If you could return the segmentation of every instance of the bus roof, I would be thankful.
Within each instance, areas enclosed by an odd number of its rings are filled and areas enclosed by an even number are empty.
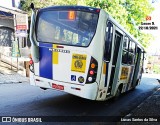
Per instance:
[[[100,11],[100,9],[99,8],[95,8],[86,6],[52,6],[44,8],[43,8],[38,11],[43,11],[56,10],[78,10],[90,12],[95,13],[99,13]]]

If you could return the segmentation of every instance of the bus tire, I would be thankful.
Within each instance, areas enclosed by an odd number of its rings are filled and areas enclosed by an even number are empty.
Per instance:
[[[114,97],[114,100],[117,100],[121,94],[121,87],[118,87],[118,88]]]
[[[137,86],[135,86],[131,88],[130,91],[134,91],[136,87]]]
[[[136,85],[131,88],[131,91],[135,90],[135,89],[137,86],[139,82],[139,79],[136,80]]]
[[[139,83],[140,79],[138,79],[137,79],[135,88]]]

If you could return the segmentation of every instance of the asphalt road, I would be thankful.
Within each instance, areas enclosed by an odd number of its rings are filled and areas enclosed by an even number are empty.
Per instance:
[[[79,117],[80,116],[93,116],[95,117],[90,117],[88,118],[96,119],[97,116],[104,116],[111,119],[115,120],[115,118],[118,122],[119,118],[115,116],[120,116],[122,117],[126,115],[137,106],[150,95],[153,93],[154,89],[158,84],[156,78],[158,78],[158,75],[156,75],[144,74],[140,85],[133,91],[128,92],[124,94],[119,98],[115,101],[113,100],[109,100],[102,102],[92,101],[71,95],[63,92],[52,90],[43,90],[37,87],[32,86],[27,83],[7,84],[0,84],[0,116],[40,116],[38,117],[45,116],[77,116],[83,121],[83,117]]]

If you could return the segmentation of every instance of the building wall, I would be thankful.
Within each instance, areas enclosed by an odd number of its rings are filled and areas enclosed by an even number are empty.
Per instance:
[[[8,7],[12,7],[12,0],[1,0],[1,6]]]

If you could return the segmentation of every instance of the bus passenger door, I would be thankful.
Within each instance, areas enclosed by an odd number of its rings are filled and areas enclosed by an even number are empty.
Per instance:
[[[134,88],[138,83],[138,82],[139,77],[138,79],[139,72],[141,75],[140,71],[141,73],[140,69],[141,70],[140,68],[142,67],[140,67],[142,59],[141,61],[142,56],[141,58],[142,54],[141,50],[138,46],[137,48],[136,55],[135,64],[135,68],[133,78],[132,86],[130,86]]]
[[[111,63],[111,54],[113,39],[113,24],[109,21],[108,20],[107,24],[105,36],[105,44],[104,53],[104,57],[102,71],[101,82],[102,84],[101,89],[102,87],[105,92],[106,92],[102,98],[106,99],[104,98],[106,98],[107,91],[109,84],[109,77],[110,73],[109,75],[111,68],[112,64]]]
[[[116,70],[119,70],[115,68],[117,68],[117,63],[120,47],[120,45],[123,35],[121,34],[117,31],[115,33],[114,45],[113,49],[114,47],[113,51],[112,66],[110,76],[109,87],[107,93],[110,94],[111,94],[111,92],[113,84],[115,78],[117,77],[118,80],[118,74],[116,74]]]

